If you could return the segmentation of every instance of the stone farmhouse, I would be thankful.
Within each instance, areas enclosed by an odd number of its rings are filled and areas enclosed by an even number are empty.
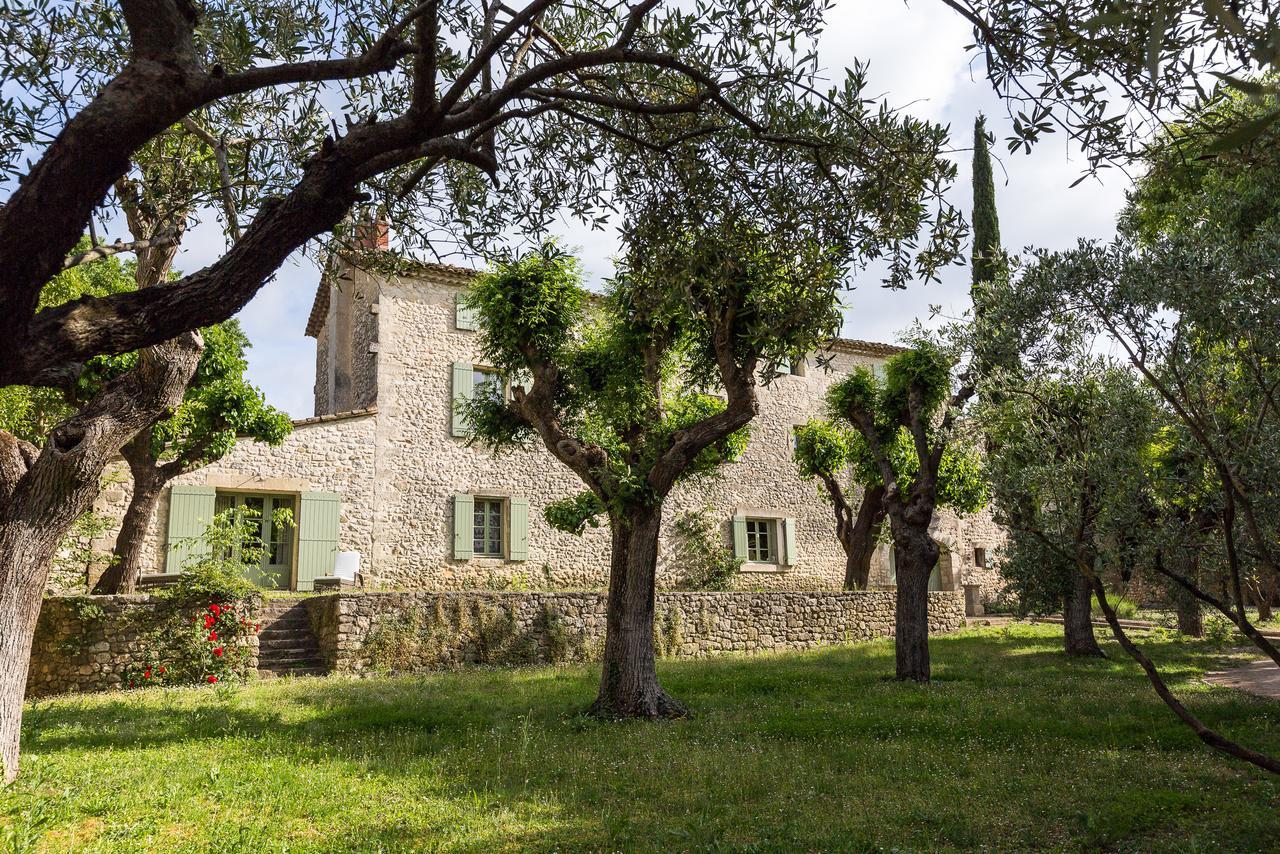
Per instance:
[[[499,379],[480,362],[474,320],[458,301],[476,272],[445,265],[409,265],[380,247],[334,257],[320,283],[305,332],[316,340],[315,416],[295,422],[295,430],[279,448],[244,440],[222,461],[178,479],[162,502],[147,538],[150,572],[178,572],[213,513],[240,504],[264,510],[262,538],[269,554],[249,574],[268,586],[311,591],[319,578],[332,576],[339,552],[357,552],[366,588],[420,590],[601,588],[607,584],[609,543],[608,528],[589,529],[581,538],[553,530],[542,516],[545,504],[582,490],[581,482],[540,446],[496,457],[468,443],[467,424],[454,410],[453,400]],[[898,348],[864,341],[838,340],[823,354],[814,354],[760,391],[760,408],[745,455],[712,480],[680,487],[668,500],[659,569],[660,586],[679,587],[683,569],[673,560],[675,519],[684,512],[708,508],[725,541],[745,562],[736,585],[750,590],[839,590],[846,565],[830,508],[816,483],[800,479],[791,458],[794,427],[819,414],[827,386],[858,364],[879,365]],[[987,514],[962,519],[941,511],[934,534],[944,549],[932,586],[946,591],[979,584],[984,599],[994,595],[998,583],[985,558],[1003,537]],[[127,503],[128,483],[105,489],[97,509],[120,517]],[[872,571],[872,587],[893,586],[891,549],[881,546]],[[275,531],[270,510],[291,507],[297,525]]]

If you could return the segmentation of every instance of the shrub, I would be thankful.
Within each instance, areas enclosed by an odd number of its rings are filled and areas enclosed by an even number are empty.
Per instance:
[[[705,507],[696,511],[689,511],[678,515],[674,523],[675,541],[675,557],[684,571],[683,586],[689,589],[702,590],[723,590],[730,589],[744,562],[733,555],[732,550],[724,544],[720,537],[710,507]]]
[[[1118,619],[1134,619],[1138,609],[1137,603],[1124,597],[1109,598],[1107,598]],[[1104,615],[1095,595],[1091,601],[1091,613],[1096,617],[1100,618]]]
[[[139,638],[140,653],[124,675],[129,686],[157,684],[208,684],[243,680],[248,674],[252,648],[251,639],[261,627],[252,619],[261,596],[259,589],[241,575],[244,564],[260,562],[264,546],[257,538],[258,524],[253,510],[228,510],[215,516],[202,539],[204,557],[186,567],[175,584],[159,591],[154,597],[157,603],[153,627]]]

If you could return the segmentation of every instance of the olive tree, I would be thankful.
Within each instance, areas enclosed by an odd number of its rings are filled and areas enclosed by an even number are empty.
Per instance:
[[[1178,354],[1158,346],[1159,335],[1143,339],[1148,350],[1139,353],[1119,331],[1152,330],[1145,323],[1175,327],[1189,320],[1165,309],[1156,321],[1136,296],[1158,285],[1136,271],[1153,266],[1170,275],[1163,258],[1129,259],[1128,273],[1117,278],[1118,268],[1085,263],[1103,258],[1086,246],[1072,253],[1042,254],[991,305],[1016,308],[1003,319],[1019,319],[1024,376],[1004,387],[1004,436],[1019,453],[998,466],[997,501],[1017,549],[1019,540],[1032,543],[1027,557],[1058,555],[1064,572],[1068,561],[1085,577],[1118,643],[1145,671],[1160,699],[1208,746],[1278,774],[1280,761],[1232,741],[1206,725],[1173,694],[1153,662],[1125,632],[1108,598],[1104,569],[1125,578],[1135,566],[1148,565],[1231,618],[1251,641],[1274,659],[1276,650],[1243,616],[1244,612],[1200,586],[1198,578],[1182,576],[1164,557],[1180,544],[1169,532],[1178,526],[1177,507],[1167,496],[1190,485],[1188,466],[1170,439],[1170,427],[1195,435],[1176,396],[1169,396],[1171,377],[1186,376],[1181,359],[1171,367],[1148,360]],[[1221,519],[1227,578],[1238,596],[1242,562],[1235,546],[1235,527],[1228,512]],[[1124,370],[1092,361],[1098,330],[1114,331]],[[1039,588],[1057,569],[1014,563],[1010,572],[1032,576]],[[1121,281],[1129,298],[1103,312],[1095,301],[1102,292],[1119,297]],[[1197,445],[1200,466],[1218,475],[1211,453]],[[1074,304],[1082,292],[1066,290],[1064,282],[1088,291],[1089,311]],[[1181,288],[1162,278],[1163,294],[1176,295]],[[1224,509],[1233,488],[1221,480]]]
[[[1152,397],[1127,370],[1102,361],[1082,358],[1028,370],[1001,388],[999,398],[984,407],[980,417],[999,451],[988,460],[996,518],[1009,534],[998,568],[1008,587],[1030,611],[1063,611],[1065,653],[1078,656],[1103,656],[1092,628],[1092,578],[1108,567],[1119,570],[1116,549],[1124,533],[1141,524],[1144,453],[1156,434],[1158,412]]]
[[[145,535],[153,519],[163,488],[174,478],[217,461],[231,451],[239,438],[279,445],[293,428],[288,416],[267,404],[260,390],[248,382],[244,376],[248,366],[244,355],[250,344],[236,321],[232,320],[203,330],[204,350],[179,407],[167,418],[139,433],[121,449],[132,478],[130,500],[120,526],[110,565],[92,589],[95,594],[133,594],[143,565]],[[116,356],[119,370],[133,359]]]
[[[896,678],[928,683],[931,675],[928,642],[928,584],[940,551],[930,532],[936,509],[944,504],[964,513],[977,511],[986,503],[986,487],[977,450],[962,428],[961,412],[975,391],[967,370],[954,377],[957,354],[921,335],[912,348],[887,359],[883,380],[867,367],[860,367],[828,390],[827,403],[832,419],[855,429],[865,449],[866,467],[873,469],[884,489],[883,504],[893,542],[897,590],[895,618]]]
[[[926,241],[911,253],[929,219],[926,205],[952,171],[940,156],[946,133],[934,126],[858,106],[857,81],[840,111],[774,104],[778,124],[831,142],[819,158],[762,146],[747,134],[725,134],[712,141],[687,142],[667,154],[635,149],[622,154],[625,250],[602,304],[592,310],[570,263],[550,250],[499,267],[473,287],[471,301],[479,316],[483,357],[507,377],[521,377],[508,399],[477,397],[471,412],[478,440],[495,448],[535,439],[582,480],[590,492],[554,512],[562,527],[581,529],[585,515],[605,514],[611,529],[611,561],[603,671],[595,712],[609,716],[661,717],[684,713],[683,706],[664,692],[656,679],[653,625],[657,550],[664,502],[676,484],[709,473],[740,450],[744,431],[758,410],[758,387],[776,376],[778,367],[829,342],[840,330],[839,296],[846,269],[864,259],[889,254],[890,276],[902,280],[915,268],[927,274],[954,254],[959,232],[952,211],[934,219]]]
[[[823,419],[812,419],[796,429],[793,457],[800,475],[805,478],[819,480],[823,487],[825,499],[831,504],[836,524],[836,535],[846,555],[845,590],[867,590],[871,563],[881,535],[885,513],[883,503],[885,488],[876,471],[862,439],[856,432]],[[861,492],[856,512],[848,492],[856,484]]]

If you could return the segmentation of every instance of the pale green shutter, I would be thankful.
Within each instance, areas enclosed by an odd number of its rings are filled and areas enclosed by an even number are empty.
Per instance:
[[[797,541],[796,520],[788,518],[781,521],[783,532],[783,540],[784,546],[782,564],[789,566],[795,565],[797,561]]]
[[[205,556],[206,550],[202,538],[215,513],[215,488],[206,486],[174,485],[170,491],[170,496],[167,537],[166,571],[170,573],[180,572]]]
[[[465,292],[460,292],[456,295],[455,310],[455,323],[456,329],[464,331],[474,331],[478,328],[477,323],[476,312],[465,304],[465,300],[466,296]]]
[[[333,575],[338,547],[339,524],[341,503],[338,495],[328,492],[303,492],[301,496],[299,516],[297,521],[299,542],[296,589],[302,591],[313,590],[315,578]]]
[[[733,517],[733,531],[734,553],[735,557],[741,560],[746,560],[748,555],[747,546],[746,517],[738,515]]]
[[[514,561],[528,561],[529,504],[527,498],[519,497],[513,497],[509,501],[510,531],[509,560]]]
[[[471,560],[473,553],[474,497],[468,494],[456,494],[454,498],[453,559],[462,560]]]
[[[453,413],[452,418],[452,436],[466,436],[470,434],[470,425],[466,415],[458,410],[459,402],[472,399],[474,395],[474,376],[472,363],[453,363],[452,392]]]

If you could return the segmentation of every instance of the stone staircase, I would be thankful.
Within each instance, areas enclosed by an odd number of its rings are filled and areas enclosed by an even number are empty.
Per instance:
[[[304,600],[291,598],[287,599],[269,599],[265,602],[260,620],[258,673],[261,678],[273,678],[281,676],[327,675],[328,669],[321,657]]]

